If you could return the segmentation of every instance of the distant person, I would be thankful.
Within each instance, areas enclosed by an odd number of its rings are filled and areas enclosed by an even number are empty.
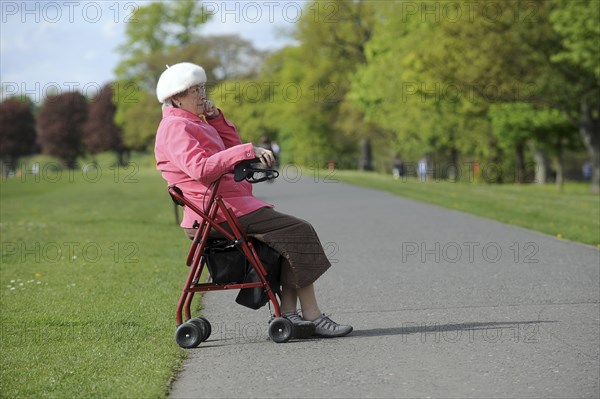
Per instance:
[[[393,169],[393,178],[397,180],[404,176],[405,174],[405,166],[403,161],[400,157],[396,157],[394,160]]]
[[[590,181],[592,176],[592,164],[590,161],[586,161],[583,165],[582,169],[582,173],[584,181]]]
[[[264,148],[270,151],[272,151],[271,141],[267,135],[262,135],[260,138],[258,146],[262,148]]]
[[[277,159],[273,150],[272,143],[268,136],[266,135],[262,135],[257,146],[265,149],[272,152],[274,157],[274,161],[272,167],[276,166]],[[276,181],[273,179],[269,179],[271,180],[267,180],[267,183],[273,184]]]
[[[280,147],[276,141],[272,139],[271,144],[271,148],[273,153],[275,157],[275,168],[278,168],[279,166],[280,160]]]
[[[427,177],[427,162],[425,158],[423,158],[419,161],[418,166],[418,175],[421,181],[425,181]]]

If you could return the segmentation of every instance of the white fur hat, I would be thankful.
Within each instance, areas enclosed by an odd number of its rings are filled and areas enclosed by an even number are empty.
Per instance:
[[[206,74],[203,68],[193,63],[184,62],[170,66],[162,73],[158,81],[156,89],[157,98],[159,102],[163,103],[175,94],[182,92],[195,85],[206,83],[207,79]]]

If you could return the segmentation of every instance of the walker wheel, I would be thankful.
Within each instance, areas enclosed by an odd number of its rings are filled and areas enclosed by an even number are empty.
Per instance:
[[[202,338],[206,333],[205,327],[195,323],[191,322],[186,322],[177,327],[175,337],[176,341],[180,347],[185,348],[193,348],[198,346],[202,342]]]
[[[211,325],[207,319],[202,317],[197,317],[199,318],[193,318],[188,321],[189,322],[193,323],[199,326],[203,329],[204,333],[204,334],[201,341],[203,342],[207,340],[210,336],[212,331],[212,329]]]
[[[274,342],[279,343],[283,343],[288,341],[292,336],[293,330],[293,326],[292,322],[287,319],[283,318],[276,318],[270,322],[268,332],[270,337]]]

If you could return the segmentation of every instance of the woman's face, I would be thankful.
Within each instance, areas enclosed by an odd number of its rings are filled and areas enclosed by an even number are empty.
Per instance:
[[[196,115],[201,115],[204,111],[204,106],[206,99],[206,89],[204,85],[197,85],[189,88],[185,95],[176,100],[178,107]]]

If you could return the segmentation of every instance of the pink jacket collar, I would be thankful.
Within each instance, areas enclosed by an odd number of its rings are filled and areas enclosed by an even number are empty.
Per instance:
[[[204,120],[199,117],[199,116],[189,112],[189,111],[183,109],[171,107],[172,106],[164,106],[162,110],[162,114],[163,118],[167,117],[168,116],[174,116],[181,117],[195,121],[200,121]]]

